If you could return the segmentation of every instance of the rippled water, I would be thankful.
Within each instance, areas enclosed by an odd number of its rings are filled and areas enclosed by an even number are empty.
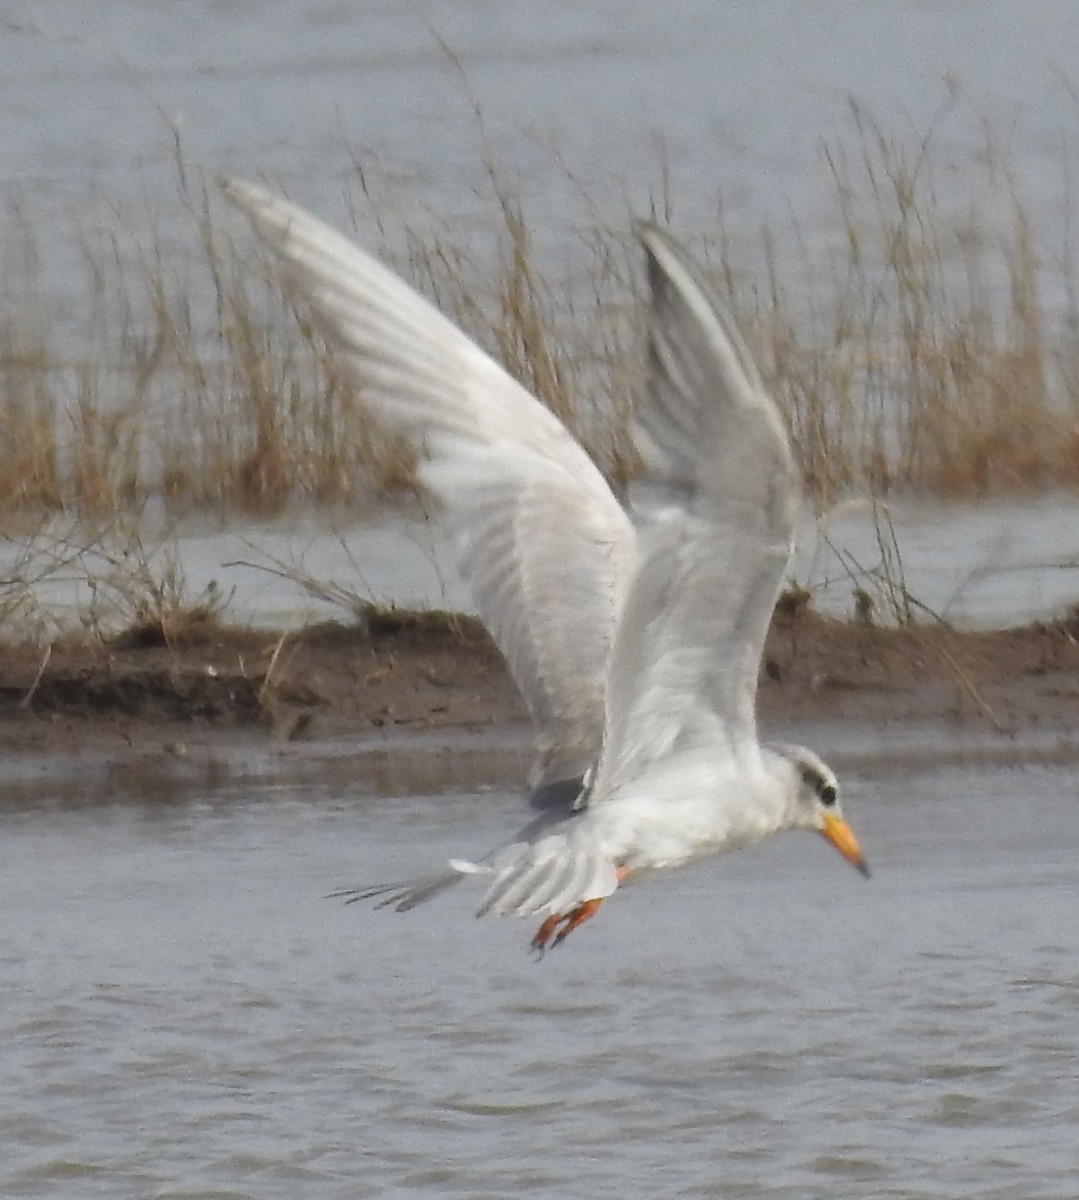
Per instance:
[[[1079,1192],[1079,931],[1075,853],[1079,832],[1075,767],[865,769],[849,806],[877,872],[867,885],[813,838],[795,836],[618,896],[595,922],[538,965],[526,954],[529,926],[470,919],[476,897],[463,894],[405,918],[322,900],[332,885],[395,875],[490,843],[515,826],[515,803],[500,794],[356,798],[335,782],[294,788],[250,783],[85,808],[77,777],[0,810],[0,1195],[8,1197],[142,1197],[599,1196],[1066,1198]],[[475,98],[493,157],[522,184],[541,234],[565,253],[565,221],[580,211],[579,185],[612,223],[646,207],[669,160],[680,226],[724,212],[746,229],[827,187],[818,145],[844,127],[848,93],[925,130],[953,71],[989,118],[1016,132],[1007,158],[1035,218],[1060,212],[1061,152],[1076,111],[1066,81],[1079,39],[1075,5],[981,0],[978,6],[916,3],[721,5],[687,0],[661,6],[374,0],[345,4],[198,0],[184,6],[117,0],[88,16],[84,0],[0,12],[0,57],[13,99],[1,114],[0,198],[24,200],[61,291],[86,208],[151,209],[165,226],[178,205],[171,122],[194,166],[269,176],[335,219],[358,160],[385,191],[374,200],[464,221],[489,220]],[[437,43],[437,31],[465,68],[460,73]],[[944,133],[963,141],[972,121]]]
[[[849,780],[849,807],[877,870],[867,885],[815,838],[797,835],[619,895],[594,922],[539,964],[528,957],[526,924],[471,918],[476,896],[464,893],[405,917],[323,900],[330,885],[405,873],[451,853],[482,848],[515,825],[515,802],[500,794],[351,799],[332,787],[235,789],[156,802],[79,807],[77,781],[3,812],[0,839],[0,1193],[6,1197],[574,1196],[887,1197],[1074,1197],[1079,1173],[1079,967],[1075,847],[1079,842],[1075,768],[892,768]]]

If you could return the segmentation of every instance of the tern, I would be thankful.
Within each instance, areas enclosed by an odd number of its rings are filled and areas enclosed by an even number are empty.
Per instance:
[[[637,226],[648,278],[646,385],[636,407],[632,433],[641,468],[623,504],[565,425],[446,317],[385,266],[313,216],[257,185],[224,179],[224,191],[280,259],[285,287],[306,307],[371,414],[417,449],[419,482],[437,500],[458,568],[527,705],[539,738],[530,799],[537,815],[509,844],[478,860],[456,860],[426,878],[334,893],[406,911],[475,874],[489,885],[478,914],[543,918],[530,946],[541,953],[579,927],[621,886],[794,829],[817,831],[866,876],[869,867],[841,809],[836,775],[816,754],[800,746],[759,741],[756,714],[758,676],[766,634],[794,545],[802,485],[783,419],[733,321],[683,249],[655,223]]]

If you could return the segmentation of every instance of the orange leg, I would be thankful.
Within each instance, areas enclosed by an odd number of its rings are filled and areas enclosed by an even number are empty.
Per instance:
[[[531,941],[531,949],[542,955],[547,948],[560,945],[570,933],[596,914],[603,902],[603,898],[584,900],[567,914],[556,913],[547,917]],[[616,870],[619,884],[628,876],[628,869],[620,865]]]
[[[544,920],[531,942],[531,948],[541,954],[546,948],[560,923],[565,919],[563,914],[552,914]]]

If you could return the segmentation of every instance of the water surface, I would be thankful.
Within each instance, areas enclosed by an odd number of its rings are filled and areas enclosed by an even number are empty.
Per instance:
[[[912,766],[849,777],[848,806],[877,871],[867,884],[815,838],[797,834],[625,893],[542,964],[529,959],[526,923],[471,919],[476,897],[465,892],[406,917],[327,902],[321,895],[333,884],[405,874],[452,853],[477,851],[513,828],[516,802],[498,793],[415,796],[389,801],[332,787],[229,786],[160,802],[80,807],[75,780],[5,810],[0,848],[0,1133],[4,1146],[0,1190],[5,1196],[228,1197],[486,1196],[991,1197],[1004,1200],[1074,1196],[1077,1175],[1079,955],[1074,848],[1079,838],[1075,768]]]
[[[896,619],[883,581],[905,586],[922,621],[929,611],[960,628],[999,628],[1062,615],[1079,596],[1079,506],[1073,496],[1055,495],[1034,501],[944,505],[896,501],[886,505],[890,531],[867,503],[841,505],[815,522],[806,513],[788,580],[809,589],[817,609],[846,619],[853,615],[855,587],[867,588],[877,601],[876,617],[884,624]],[[319,598],[301,585],[303,577],[361,600],[407,607],[473,611],[472,599],[459,580],[438,521],[386,514],[374,520],[329,521],[312,517],[261,525],[163,524],[157,534],[147,521],[142,543],[152,572],[163,578],[176,571],[188,603],[199,603],[212,587],[225,604],[227,620],[282,630],[323,618],[349,619],[350,607]],[[0,539],[0,576],[29,579],[34,611],[60,626],[79,627],[88,610],[106,627],[130,620],[130,603],[109,609],[110,592],[99,585],[115,573],[109,544],[93,549],[94,532],[77,530],[67,538]],[[57,568],[55,559],[81,540],[93,547]],[[894,530],[895,544],[887,570],[882,570],[881,537],[889,538]]]
[[[464,894],[406,918],[322,900],[333,885],[409,872],[496,841],[516,822],[510,796],[459,792],[383,800],[330,778],[286,785],[250,777],[88,808],[77,775],[42,771],[43,784],[10,793],[0,823],[0,1194],[13,1197],[148,1197],[619,1196],[1064,1199],[1076,1195],[1079,1104],[1075,767],[922,766],[916,759],[880,770],[867,760],[849,782],[850,809],[877,872],[867,885],[815,839],[798,835],[627,893],[540,965],[527,956],[528,926],[470,917],[477,898]],[[1050,262],[1060,259],[1061,157],[1076,111],[1063,78],[1079,52],[1079,9],[1070,2],[719,5],[691,0],[656,6],[373,0],[347,4],[196,0],[181,6],[129,0],[89,8],[82,0],[57,0],[28,12],[0,7],[0,62],[8,87],[0,200],[22,200],[40,236],[45,281],[67,302],[70,328],[88,327],[77,231],[128,229],[132,211],[168,230],[178,204],[172,131],[194,166],[269,177],[336,222],[360,164],[380,189],[371,209],[483,227],[493,212],[481,165],[488,150],[526,194],[543,254],[573,255],[565,227],[585,214],[620,227],[648,207],[669,161],[679,229],[724,216],[750,233],[793,203],[810,243],[828,190],[818,146],[844,125],[849,94],[924,131],[953,74],[1010,139],[1008,157]],[[931,520],[917,552],[946,607],[958,586],[939,566],[994,566],[997,544],[976,519],[945,532]],[[442,582],[378,540],[365,544],[367,576],[396,600]],[[1016,542],[1027,559],[1072,553],[1064,508],[1035,525]],[[186,562],[193,588],[248,551],[207,537]],[[1030,608],[1052,584],[997,583],[991,619]],[[965,163],[980,133],[972,116],[944,129]],[[242,602],[278,623],[294,602],[277,592]],[[364,574],[319,546],[310,573]]]
[[[819,236],[818,216],[835,211],[820,145],[851,131],[849,100],[855,96],[893,136],[921,137],[957,93],[970,101],[937,132],[941,151],[969,164],[984,147],[983,118],[987,119],[1054,262],[1061,255],[1060,216],[1067,184],[1060,159],[1075,124],[1072,72],[1079,47],[1079,12],[1069,0],[982,0],[977,4],[779,0],[763,5],[674,0],[660,7],[603,1],[537,6],[524,0],[357,0],[346,4],[312,0],[189,0],[181,6],[147,0],[118,0],[90,11],[82,0],[54,0],[34,6],[0,5],[0,61],[10,98],[0,114],[0,200],[23,198],[41,230],[60,230],[38,246],[61,291],[65,269],[78,268],[80,221],[117,230],[148,205],[164,233],[179,210],[173,143],[178,136],[192,166],[271,178],[335,222],[347,218],[343,194],[357,189],[359,166],[373,195],[350,210],[372,237],[371,210],[453,220],[458,227],[490,222],[496,210],[483,165],[493,159],[525,194],[538,240],[560,263],[575,250],[565,226],[594,217],[618,227],[666,198],[683,229],[714,222],[719,208],[739,232],[753,236],[765,218],[784,225],[792,205],[803,237]],[[963,173],[944,169],[935,184],[935,202],[943,208],[970,202]]]

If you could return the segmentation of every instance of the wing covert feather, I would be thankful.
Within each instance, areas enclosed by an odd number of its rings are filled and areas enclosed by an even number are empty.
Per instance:
[[[634,528],[593,462],[558,419],[436,309],[386,267],[315,218],[254,185],[228,179],[221,186],[283,262],[289,284],[310,310],[369,411],[386,427],[403,435],[422,451],[419,479],[440,503],[456,549],[459,570],[472,591],[479,614],[501,650],[539,730],[542,752],[535,783],[579,775],[596,759],[602,735],[605,673],[614,631],[636,555]]]
[[[646,469],[633,499],[641,525],[638,561],[612,651],[606,697],[607,724],[604,750],[593,793],[593,803],[607,800],[682,743],[720,739],[734,755],[757,753],[755,708],[759,664],[772,611],[792,549],[800,486],[783,422],[735,328],[710,290],[669,237],[651,225],[639,229],[647,254],[652,301],[648,330],[649,372],[647,392],[637,407],[635,437]]]

